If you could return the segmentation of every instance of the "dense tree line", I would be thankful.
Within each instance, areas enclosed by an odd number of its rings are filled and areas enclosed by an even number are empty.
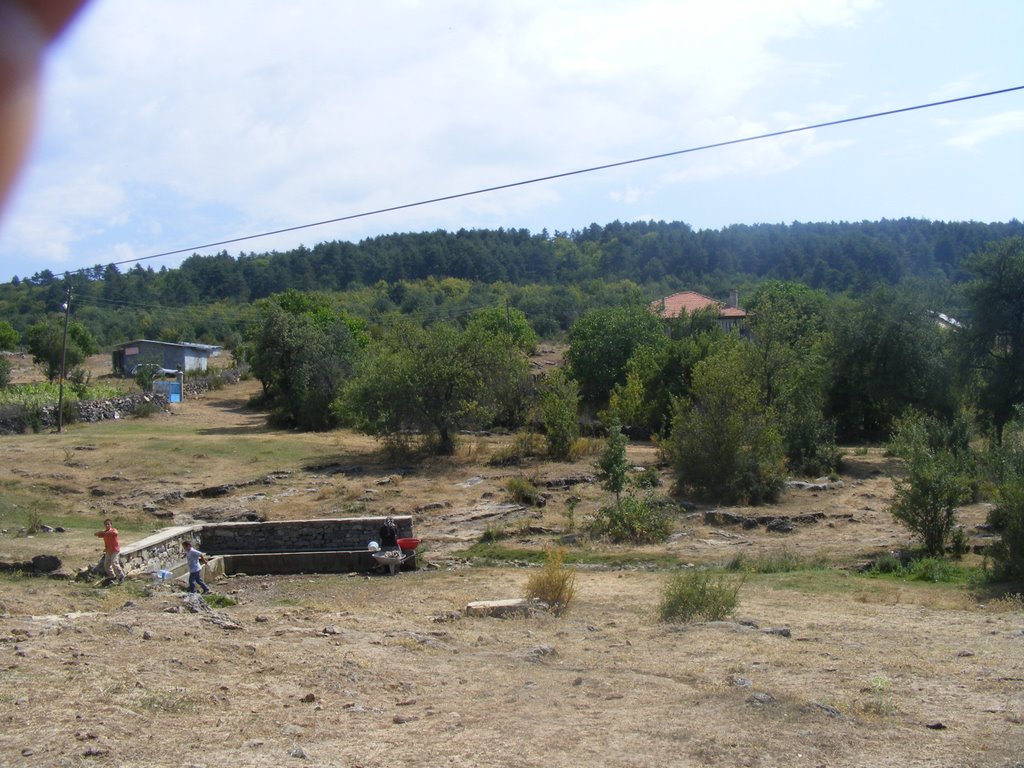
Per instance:
[[[619,222],[552,234],[516,229],[440,231],[379,236],[354,243],[333,241],[283,252],[193,255],[175,269],[101,265],[64,276],[46,270],[0,285],[0,314],[22,334],[45,313],[57,310],[70,286],[76,315],[104,347],[137,335],[166,340],[186,339],[230,344],[244,336],[251,302],[288,290],[350,293],[361,314],[397,309],[408,314],[431,311],[449,302],[416,287],[422,282],[454,280],[474,286],[503,286],[497,289],[472,289],[483,295],[499,293],[523,310],[542,337],[566,331],[585,306],[575,287],[628,281],[649,297],[689,288],[716,296],[769,279],[797,282],[829,293],[850,292],[858,296],[881,283],[892,285],[912,278],[942,287],[966,280],[966,258],[991,243],[1024,234],[1022,223],[934,222],[915,218],[874,222],[737,225],[718,230],[695,230],[681,222]]]

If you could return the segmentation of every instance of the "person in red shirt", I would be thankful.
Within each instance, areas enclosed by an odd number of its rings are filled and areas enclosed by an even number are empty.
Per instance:
[[[104,542],[104,552],[102,566],[107,577],[112,580],[116,578],[120,584],[125,578],[125,573],[120,561],[120,552],[119,537],[117,529],[113,527],[111,519],[104,519],[104,529],[96,532],[95,536],[102,538]]]

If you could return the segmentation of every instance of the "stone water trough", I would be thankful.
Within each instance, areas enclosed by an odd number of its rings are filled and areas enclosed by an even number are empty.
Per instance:
[[[121,555],[126,573],[130,575],[150,574],[157,579],[174,579],[188,575],[181,542],[188,541],[207,555],[209,561],[204,567],[203,578],[239,574],[260,575],[275,574],[371,572],[381,570],[367,544],[376,540],[385,517],[359,517],[308,520],[255,522],[206,523],[166,528],[134,544],[122,546]],[[412,518],[408,516],[393,516],[401,538],[412,538]],[[401,570],[416,569],[416,557],[404,559]]]

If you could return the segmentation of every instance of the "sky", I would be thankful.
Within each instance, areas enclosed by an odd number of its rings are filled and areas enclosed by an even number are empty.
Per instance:
[[[1024,3],[1019,0],[710,0],[381,0],[375,3],[329,0],[93,0],[49,54],[36,141],[0,220],[0,280],[142,259],[142,266],[175,266],[190,254],[265,252],[391,233],[500,227],[564,232],[619,220],[683,221],[700,230],[741,224],[871,220],[911,217],[950,221],[1008,221],[1024,214],[1024,91],[655,160],[370,216],[366,212],[734,139],[1024,85]],[[343,217],[345,221],[204,249],[196,246]]]

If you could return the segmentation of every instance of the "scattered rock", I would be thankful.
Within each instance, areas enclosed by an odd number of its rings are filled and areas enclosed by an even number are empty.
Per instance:
[[[446,623],[460,620],[462,618],[462,614],[458,611],[447,611],[430,617],[429,620],[435,623]]]
[[[300,759],[309,759],[308,755],[304,749],[300,747],[296,747],[289,751],[289,757]]]
[[[947,728],[945,724],[940,721],[932,721],[934,722],[927,723],[926,726],[928,729],[937,730],[943,730]]]
[[[765,634],[779,636],[787,638],[791,637],[791,630],[787,627],[778,627],[774,628],[767,628],[760,631]]]
[[[786,518],[774,518],[765,525],[768,531],[779,533],[791,533],[794,529],[793,525]]]
[[[842,717],[840,711],[835,707],[830,705],[817,702],[813,702],[809,705],[809,708],[818,711],[820,711],[831,717],[836,718]]]
[[[746,699],[746,702],[755,705],[767,705],[776,702],[773,696],[765,692],[755,692]]]
[[[0,572],[19,572],[29,575],[48,575],[59,571],[63,564],[60,558],[54,555],[40,554],[27,561],[0,561]]]
[[[312,703],[316,700],[316,696],[311,691],[301,698],[302,703]]]
[[[557,652],[553,646],[547,645],[539,645],[528,650],[525,655],[528,660],[535,661],[552,656],[557,656]]]
[[[466,606],[465,615],[471,617],[481,617],[502,618],[529,615],[533,606],[532,602],[522,598],[500,600],[478,601],[471,602]]]

